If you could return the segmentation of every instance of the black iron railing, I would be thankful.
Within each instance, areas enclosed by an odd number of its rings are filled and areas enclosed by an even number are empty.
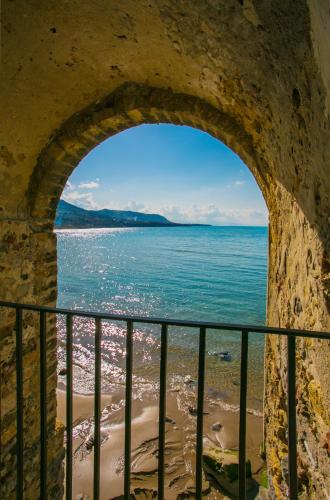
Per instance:
[[[130,499],[131,452],[132,363],[133,357],[133,334],[134,324],[146,324],[159,325],[161,330],[159,417],[158,466],[158,499],[164,500],[165,456],[166,383],[168,327],[175,326],[199,329],[198,378],[196,448],[196,499],[202,499],[203,408],[204,402],[205,356],[206,334],[208,330],[240,332],[241,336],[240,407],[239,430],[239,500],[246,500],[246,421],[247,399],[248,347],[249,333],[270,334],[279,335],[287,337],[288,430],[289,498],[294,500],[298,499],[296,440],[297,442],[296,419],[296,337],[330,340],[330,333],[259,326],[152,318],[81,311],[22,304],[0,301],[0,307],[16,309],[16,325],[17,429],[17,500],[23,499],[24,478],[23,471],[23,452],[24,446],[23,423],[23,366],[22,317],[23,311],[36,311],[40,317],[40,433],[40,498],[49,499],[47,491],[47,385],[46,342],[47,314],[58,314],[66,316],[66,361],[67,375],[66,398],[66,428],[67,432],[66,451],[66,500],[72,500],[72,370],[73,352],[72,347],[73,337],[72,326],[74,317],[89,318],[95,320],[95,388],[94,419],[94,465],[93,498],[98,500],[100,495],[100,451],[101,381],[101,354],[102,320],[126,322],[126,336],[125,445],[124,470],[124,499]]]

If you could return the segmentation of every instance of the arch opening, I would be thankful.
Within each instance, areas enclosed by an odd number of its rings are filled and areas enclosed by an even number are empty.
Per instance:
[[[190,126],[208,133],[225,144],[241,158],[251,171],[257,181],[268,207],[269,197],[269,170],[265,160],[257,156],[252,137],[244,131],[244,127],[229,115],[214,108],[199,98],[182,94],[176,94],[169,90],[150,88],[133,84],[125,84],[109,97],[74,116],[64,124],[60,131],[56,133],[41,154],[29,187],[29,210],[34,217],[50,219],[54,219],[58,200],[67,180],[78,163],[98,144],[121,131],[142,124],[164,123]],[[52,189],[52,203],[45,205],[45,196],[49,196]],[[48,193],[43,194],[44,188]]]

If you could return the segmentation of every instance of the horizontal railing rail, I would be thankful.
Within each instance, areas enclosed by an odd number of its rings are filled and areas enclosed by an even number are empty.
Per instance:
[[[164,500],[165,462],[166,379],[168,340],[168,327],[173,326],[199,329],[196,450],[195,483],[195,496],[198,500],[202,498],[202,479],[203,427],[205,371],[205,351],[207,330],[235,331],[241,334],[240,401],[239,428],[239,500],[246,500],[246,427],[248,356],[249,334],[254,333],[283,335],[287,337],[287,377],[288,446],[289,498],[294,500],[298,499],[297,462],[296,392],[296,337],[303,337],[330,340],[330,333],[262,326],[155,318],[84,311],[0,301],[0,307],[14,309],[16,313],[16,407],[17,433],[16,439],[17,499],[21,500],[24,496],[24,471],[23,454],[24,448],[23,415],[23,328],[22,323],[24,311],[34,311],[39,314],[40,322],[40,454],[40,498],[45,499],[49,498],[47,487],[47,362],[46,339],[48,314],[66,315],[66,364],[67,374],[66,397],[66,465],[65,494],[67,500],[72,500],[72,479],[73,381],[72,365],[73,359],[73,317],[81,317],[93,319],[95,323],[95,369],[94,412],[94,454],[93,499],[100,500],[100,454],[101,440],[100,431],[101,409],[101,355],[102,321],[117,321],[126,323],[126,379],[125,402],[124,500],[131,499],[131,430],[132,396],[133,342],[134,324],[151,324],[161,326],[160,365],[159,422],[158,451],[158,499]]]
[[[78,317],[95,318],[99,318],[103,320],[121,321],[125,322],[130,321],[136,323],[155,324],[160,325],[165,324],[169,326],[178,326],[195,328],[199,328],[203,326],[208,329],[235,331],[239,331],[246,330],[253,333],[273,334],[289,336],[294,336],[330,340],[330,332],[313,331],[298,329],[290,329],[278,327],[260,326],[245,324],[241,324],[218,322],[192,321],[167,318],[160,318],[104,313],[75,309],[75,310],[70,309],[33,305],[35,304],[22,304],[6,301],[0,301],[0,307],[29,310],[40,312],[42,311],[52,313],[66,315],[73,315]]]

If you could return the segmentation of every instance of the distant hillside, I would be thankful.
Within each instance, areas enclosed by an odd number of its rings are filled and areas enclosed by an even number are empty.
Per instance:
[[[100,228],[133,227],[152,227],[185,226],[191,224],[179,224],[171,222],[163,216],[156,214],[148,214],[137,212],[105,209],[101,210],[87,210],[68,203],[61,199],[56,212],[55,228],[59,229],[63,228]]]

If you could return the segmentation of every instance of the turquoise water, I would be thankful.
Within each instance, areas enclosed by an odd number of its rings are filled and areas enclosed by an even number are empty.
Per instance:
[[[267,227],[181,227],[177,228],[152,228],[73,230],[58,231],[58,306],[98,311],[180,319],[257,324],[265,324],[267,275]],[[240,336],[234,333],[209,331],[207,339],[209,388],[225,391],[229,400],[236,391],[239,362]],[[196,372],[197,330],[171,328],[170,333],[170,344],[169,369],[172,374],[192,375]],[[157,328],[139,327],[135,347],[136,352],[135,367],[137,376],[156,377],[158,367],[159,333]],[[123,370],[122,361],[124,350],[122,325],[109,325],[105,325],[104,356],[111,366],[116,366],[116,373]],[[261,391],[262,378],[263,336],[251,335],[250,364],[257,393]],[[85,353],[91,351],[93,342],[93,328],[89,323],[76,323],[76,345]],[[222,349],[229,350],[232,356],[231,363],[221,361],[214,354]]]

